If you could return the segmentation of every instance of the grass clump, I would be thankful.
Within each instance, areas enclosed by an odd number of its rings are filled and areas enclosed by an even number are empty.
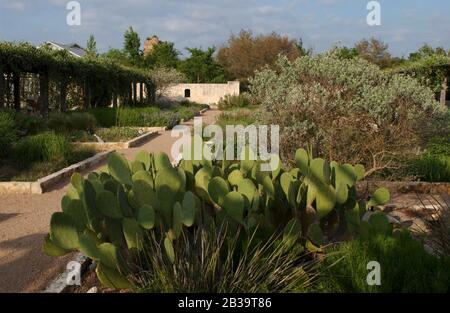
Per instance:
[[[53,132],[45,132],[35,135],[25,137],[19,140],[13,148],[13,156],[16,161],[23,166],[25,166],[35,162],[45,162],[69,158],[71,153],[71,147],[66,137],[62,135],[58,135]]]
[[[227,232],[226,227],[222,226],[218,229],[210,229],[200,228],[176,242],[177,257],[174,264],[168,260],[163,247],[154,236],[150,238],[142,262],[145,266],[135,278],[136,289],[141,292],[172,292],[196,293],[200,292],[217,293],[264,293],[301,292],[309,289],[313,280],[314,272],[317,262],[309,260],[298,246],[292,246],[274,237],[265,242],[258,241],[252,237],[243,240],[239,233]]]
[[[422,244],[414,239],[406,232],[399,232],[392,237],[379,235],[366,239],[358,239],[340,244],[327,250],[328,254],[324,261],[318,291],[324,292],[383,293],[445,293],[450,291],[450,259],[440,259],[426,252]],[[381,286],[369,286],[366,279],[369,272],[366,265],[373,260],[381,264]]]

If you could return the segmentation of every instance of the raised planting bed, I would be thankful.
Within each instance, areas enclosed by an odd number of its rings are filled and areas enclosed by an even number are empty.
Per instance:
[[[82,161],[71,165],[34,181],[12,181],[0,182],[0,194],[41,194],[46,192],[59,183],[67,179],[76,172],[80,172],[99,164],[106,160],[109,155],[115,151],[107,151],[105,152],[101,152]]]
[[[100,143],[96,137],[92,136],[85,138],[85,141],[80,141],[73,143],[80,147],[92,147],[99,151],[117,150],[137,147],[150,140],[157,135],[160,131],[164,131],[166,127],[145,127],[141,128],[129,127],[125,127],[123,132],[119,131],[115,134],[111,134],[111,129],[99,129],[97,133],[100,139],[105,141]],[[118,130],[122,128],[114,128]]]

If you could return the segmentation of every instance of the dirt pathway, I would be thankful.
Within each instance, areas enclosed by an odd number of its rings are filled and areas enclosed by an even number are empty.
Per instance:
[[[60,210],[60,201],[66,190],[67,182],[56,187],[53,191],[40,195],[0,195],[0,292],[36,292],[44,289],[48,284],[66,265],[73,255],[64,256],[60,258],[54,258],[44,255],[41,249],[43,239],[48,231],[50,218],[53,213]],[[145,150],[152,152],[161,151],[170,154],[171,145],[178,139],[171,137],[170,131],[160,132],[160,135],[141,147],[119,151],[129,159],[133,158],[138,151]],[[203,124],[212,124],[221,111],[216,110],[208,110],[203,115]],[[192,125],[193,121],[188,121],[185,125]]]

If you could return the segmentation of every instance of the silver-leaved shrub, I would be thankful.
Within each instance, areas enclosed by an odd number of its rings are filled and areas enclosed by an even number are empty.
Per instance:
[[[262,117],[266,123],[280,125],[281,134],[280,147],[283,159],[289,163],[291,157],[299,146],[309,147],[312,151],[316,155],[340,162],[364,163],[370,174],[382,169],[398,167],[398,157],[414,152],[421,142],[421,128],[429,125],[437,117],[443,113],[432,91],[413,78],[383,71],[376,66],[361,59],[341,60],[332,51],[315,57],[301,57],[291,63],[286,57],[279,57],[276,69],[266,69],[259,71],[251,81],[250,91],[256,102],[261,105],[263,112]]]

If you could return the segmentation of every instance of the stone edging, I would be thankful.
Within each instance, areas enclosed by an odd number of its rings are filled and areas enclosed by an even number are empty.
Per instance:
[[[115,150],[110,150],[112,151],[101,152],[85,160],[65,168],[57,172],[51,174],[45,177],[41,178],[34,182],[0,182],[0,194],[41,194],[47,192],[50,188],[54,186],[63,180],[69,177],[76,172],[80,172],[85,169],[91,167],[100,163],[107,159],[107,157]]]
[[[47,287],[42,293],[62,293],[66,291],[68,287],[72,286],[67,283],[67,278],[71,271],[72,270],[66,269],[63,273],[59,274]],[[83,276],[88,269],[90,264],[91,264],[92,260],[80,253],[79,252],[71,262],[76,262],[81,265],[80,270],[80,280]]]
[[[357,183],[358,189],[361,190],[367,190],[371,193],[380,187],[384,187],[388,189],[393,194],[405,194],[409,193],[430,194],[450,194],[450,183],[440,183],[418,182],[405,182],[397,181],[393,182],[389,181],[362,181]]]
[[[77,146],[88,146],[93,147],[99,151],[119,150],[137,147],[150,140],[161,131],[163,131],[167,128],[159,127],[148,128],[147,132],[126,142],[106,142],[102,143],[98,142],[75,142],[74,144]],[[143,129],[142,127],[138,129]],[[147,131],[145,128],[144,131]]]

